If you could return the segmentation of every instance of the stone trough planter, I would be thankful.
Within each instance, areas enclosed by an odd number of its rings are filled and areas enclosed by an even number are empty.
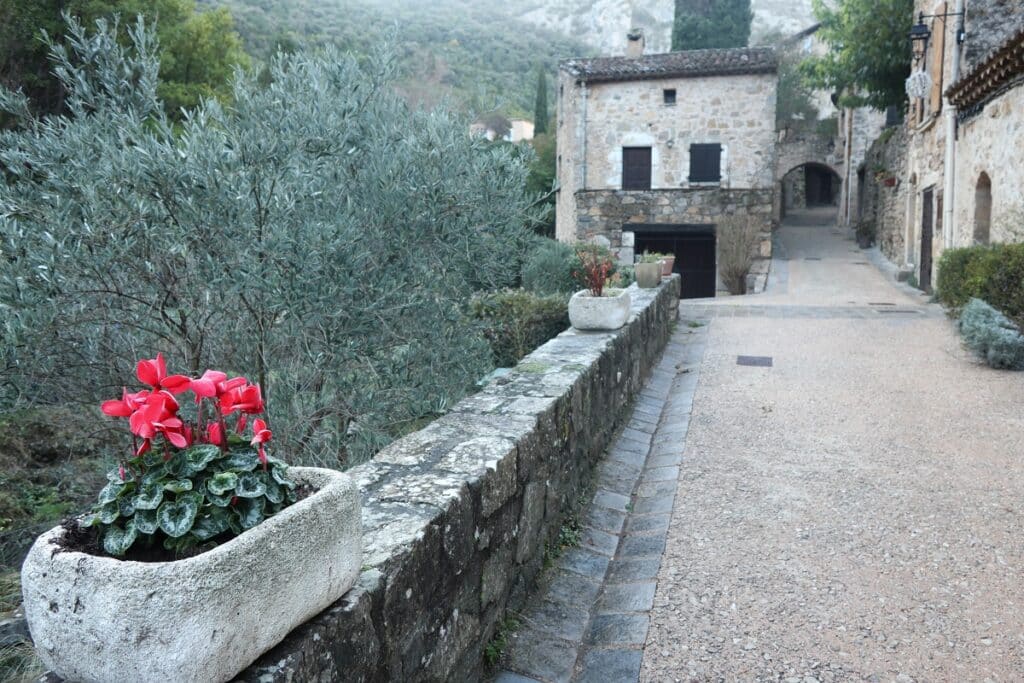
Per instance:
[[[24,607],[38,655],[53,672],[68,681],[116,683],[153,681],[209,683],[227,681],[280,641],[292,630],[338,600],[354,584],[362,565],[360,494],[350,476],[330,470],[294,467],[288,471],[298,485],[309,485],[317,491],[230,541],[195,557],[169,562],[133,562],[63,550],[56,545],[66,532],[58,526],[36,540],[22,568]]]
[[[587,290],[582,290],[573,295],[569,303],[568,309],[570,321],[573,327],[578,330],[590,331],[619,329],[628,321],[631,308],[631,297],[628,289],[620,290],[605,290],[605,296],[595,297]]]

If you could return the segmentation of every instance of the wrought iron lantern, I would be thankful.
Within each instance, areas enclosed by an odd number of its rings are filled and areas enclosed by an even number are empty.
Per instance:
[[[927,47],[931,36],[931,32],[929,28],[924,22],[925,17],[922,12],[919,17],[918,23],[913,26],[909,35],[911,42],[913,53],[914,63],[917,64],[923,59],[927,51]]]

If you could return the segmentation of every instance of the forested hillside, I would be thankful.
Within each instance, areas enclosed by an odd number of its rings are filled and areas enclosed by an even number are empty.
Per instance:
[[[508,17],[492,5],[462,0],[438,0],[427,5],[418,0],[392,0],[376,3],[360,0],[201,0],[201,4],[228,7],[249,52],[257,58],[267,58],[278,46],[289,48],[334,44],[366,54],[377,44],[391,42],[401,59],[402,77],[400,86],[409,100],[430,105],[447,97],[478,112],[498,108],[511,115],[532,116],[539,63],[553,73],[557,60],[592,52],[580,42]]]

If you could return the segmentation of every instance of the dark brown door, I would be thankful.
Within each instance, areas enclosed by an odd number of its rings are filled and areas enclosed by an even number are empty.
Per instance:
[[[650,147],[624,147],[622,151],[623,173],[622,190],[651,190],[651,176],[652,156]]]
[[[646,251],[675,254],[674,272],[679,273],[682,279],[681,297],[685,299],[713,297],[716,295],[717,274],[716,269],[716,238],[713,226],[657,226],[657,229],[645,231],[642,229],[636,233],[635,246],[638,255]]]
[[[921,290],[927,292],[931,292],[932,256],[934,217],[933,211],[934,207],[932,188],[924,191],[923,198],[922,213],[919,286]]]

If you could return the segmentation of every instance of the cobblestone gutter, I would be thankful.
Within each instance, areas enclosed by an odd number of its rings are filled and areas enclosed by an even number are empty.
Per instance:
[[[236,679],[246,683],[283,683],[287,681],[472,681],[482,677],[482,654],[507,610],[521,609],[542,568],[545,546],[556,537],[567,513],[574,512],[582,490],[593,475],[597,463],[665,345],[677,315],[678,276],[655,290],[633,290],[633,314],[627,326],[613,333],[564,333],[529,355],[511,375],[458,404],[451,413],[383,450],[374,460],[352,470],[363,490],[365,548],[364,568],[358,583],[341,601],[293,633]]]

